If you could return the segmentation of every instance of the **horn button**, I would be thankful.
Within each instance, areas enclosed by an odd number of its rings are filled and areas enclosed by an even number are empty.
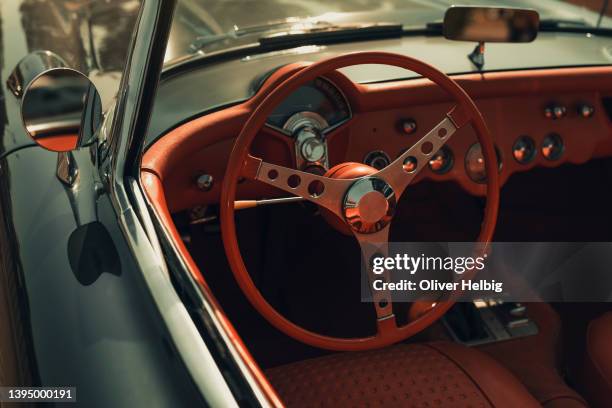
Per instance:
[[[320,209],[323,218],[334,228],[346,235],[352,235],[351,230],[364,234],[377,232],[386,226],[391,220],[395,210],[396,198],[393,190],[384,180],[374,177],[378,170],[363,163],[351,162],[344,162],[333,167],[328,170],[324,177],[340,179],[357,179],[349,188],[341,204],[345,222],[344,222],[330,211],[324,208]]]
[[[343,212],[345,219],[352,229],[360,233],[365,234],[377,232],[384,228],[391,220],[395,211],[396,199],[393,189],[384,180],[374,177],[366,177],[357,180],[351,186],[344,197],[343,206]]]

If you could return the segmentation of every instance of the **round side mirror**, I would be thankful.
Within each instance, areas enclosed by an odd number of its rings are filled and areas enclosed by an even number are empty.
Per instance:
[[[89,144],[93,139],[94,133],[98,130],[102,116],[101,99],[94,85],[86,76],[79,72],[68,68],[54,68],[45,71],[38,75],[28,84],[23,94],[21,110],[24,125],[28,133],[37,144],[49,150],[57,152],[66,152]]]

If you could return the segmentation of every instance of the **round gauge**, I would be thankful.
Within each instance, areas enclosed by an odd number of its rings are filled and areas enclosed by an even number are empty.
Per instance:
[[[482,152],[481,147],[479,143],[474,143],[469,149],[465,157],[465,165],[466,171],[471,180],[477,183],[485,183],[487,179],[486,175],[485,162]],[[501,154],[496,146],[495,148],[496,156],[498,163],[498,171],[501,172],[502,164]]]
[[[534,140],[528,136],[520,136],[515,142],[512,149],[514,159],[521,164],[527,164],[531,162],[535,157],[537,152]]]
[[[295,116],[298,115],[316,117],[316,121],[323,126],[318,128],[323,131],[328,128],[332,128],[337,126],[349,119],[351,115],[351,109],[346,99],[340,90],[331,82],[324,78],[318,78],[300,87],[292,93],[282,102],[278,106],[268,118],[266,123],[270,126],[288,133],[287,127],[294,127]]]
[[[416,157],[412,156],[409,156],[404,159],[403,164],[403,169],[408,173],[412,173],[417,170],[418,165],[418,161]]]
[[[388,155],[383,151],[372,151],[367,154],[364,159],[365,164],[374,168],[377,170],[380,170],[386,167],[390,163],[390,159]]]
[[[428,165],[431,171],[437,174],[443,174],[448,172],[452,167],[454,163],[454,158],[453,154],[451,150],[444,145],[440,150],[433,155],[429,161]]]
[[[543,141],[541,149],[543,155],[546,159],[551,161],[558,160],[561,156],[564,150],[564,146],[562,138],[557,133],[552,133],[545,137]]]

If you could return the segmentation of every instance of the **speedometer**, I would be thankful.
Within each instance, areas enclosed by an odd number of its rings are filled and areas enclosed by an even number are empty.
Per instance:
[[[330,81],[324,78],[318,78],[300,87],[281,103],[269,117],[267,121],[268,125],[288,133],[286,124],[290,121],[295,119],[296,114],[304,114],[308,116],[321,118],[320,122],[323,127],[318,130],[322,131],[329,130],[343,123],[351,117],[351,111],[349,105],[341,91]]]

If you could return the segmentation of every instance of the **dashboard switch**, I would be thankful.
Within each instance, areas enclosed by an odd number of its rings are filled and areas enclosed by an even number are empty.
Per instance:
[[[415,120],[413,119],[405,119],[400,122],[400,130],[406,135],[410,135],[416,132],[417,128],[417,124]]]
[[[578,115],[584,118],[589,118],[593,116],[594,112],[594,108],[591,106],[587,104],[579,104],[578,107]]]

